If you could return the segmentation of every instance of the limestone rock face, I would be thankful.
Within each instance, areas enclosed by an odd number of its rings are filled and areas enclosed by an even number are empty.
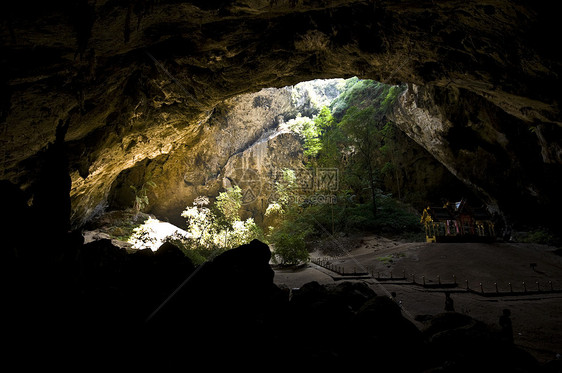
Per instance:
[[[557,159],[560,131],[559,127],[547,125],[555,141],[546,147],[541,138],[541,128],[529,127],[528,123],[513,117],[481,97],[465,90],[453,89],[427,88],[410,85],[407,91],[402,94],[391,115],[397,125],[409,136],[426,149],[452,173],[478,193],[496,212],[501,211],[510,217],[522,218],[523,214],[532,212],[532,219],[537,219],[536,214],[539,210],[543,216],[554,217],[561,200],[556,190],[562,187],[560,179],[557,175],[560,171],[560,159]],[[529,133],[533,137],[523,136],[525,132]]]
[[[253,217],[259,225],[263,222],[265,212],[269,204],[276,199],[273,183],[282,175],[283,168],[294,170],[304,169],[302,146],[298,138],[292,132],[287,131],[277,133],[272,136],[258,142],[253,146],[230,158],[224,169],[223,185],[227,188],[233,184],[241,186],[243,197],[243,218]]]
[[[168,154],[144,161],[131,168],[124,171],[116,178],[109,195],[109,207],[115,209],[131,207],[135,195],[129,185],[139,186],[146,180],[151,180],[157,185],[147,191],[150,203],[149,212],[168,219],[178,224],[186,223],[179,215],[198,196],[203,195],[213,197],[226,188],[236,185],[240,186],[244,195],[244,218],[253,216],[259,221],[267,205],[270,191],[269,184],[276,171],[285,168],[302,168],[302,147],[298,138],[292,132],[282,129],[285,119],[294,118],[299,110],[310,106],[310,100],[305,99],[299,102],[293,102],[292,86],[280,89],[264,89],[256,93],[240,95],[226,101],[217,107],[207,122],[202,126],[198,135],[190,144],[183,144]]]
[[[0,124],[0,178],[18,184],[31,199],[45,148],[54,141],[58,120],[70,120],[66,137],[72,181],[72,222],[76,226],[106,207],[120,173],[144,161],[148,170],[169,177],[171,187],[183,191],[192,188],[217,188],[217,175],[226,162],[231,144],[262,136],[262,128],[225,136],[221,147],[207,134],[228,131],[214,121],[226,100],[267,87],[282,87],[315,78],[359,76],[387,83],[411,82],[412,88],[405,96],[402,128],[459,177],[503,205],[514,204],[522,193],[528,204],[555,205],[553,176],[560,173],[561,157],[560,142],[562,121],[559,94],[561,63],[551,42],[559,24],[553,3],[502,1],[397,2],[393,1],[336,0],[328,2],[283,0],[193,1],[64,1],[44,2],[26,0],[2,4],[3,25],[0,31]],[[171,152],[186,152],[187,168],[169,167],[166,163]],[[193,179],[186,171],[195,166],[203,163],[210,173]],[[463,135],[470,123],[470,130],[485,142]],[[504,193],[515,186],[523,191]]]

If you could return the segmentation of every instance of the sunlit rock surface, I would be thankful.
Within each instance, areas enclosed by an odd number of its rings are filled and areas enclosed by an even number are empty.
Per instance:
[[[169,154],[144,161],[132,168],[124,171],[116,178],[109,195],[109,207],[115,209],[131,207],[135,195],[129,185],[140,185],[146,180],[153,180],[157,186],[149,190],[148,195],[151,203],[150,212],[167,218],[179,225],[186,224],[180,216],[182,210],[198,196],[203,195],[213,197],[226,188],[236,185],[240,186],[244,195],[244,218],[252,216],[260,223],[271,193],[270,185],[276,172],[286,168],[302,168],[302,145],[296,135],[287,129],[285,122],[296,117],[302,110],[314,115],[321,108],[311,102],[311,96],[305,88],[299,86],[300,90],[290,87],[279,89],[264,89],[256,93],[241,95],[223,102],[206,123],[202,125],[196,139],[191,140],[189,144],[182,144]],[[313,97],[323,97],[321,92]]]

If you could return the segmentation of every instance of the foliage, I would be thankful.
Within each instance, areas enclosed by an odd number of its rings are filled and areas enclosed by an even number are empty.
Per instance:
[[[276,202],[273,202],[269,204],[265,212],[265,216],[279,215],[283,215],[285,212],[282,205],[280,203]]]
[[[389,255],[381,257],[376,258],[377,260],[382,262],[386,264],[388,263],[392,263],[393,261],[393,260],[392,256],[387,256]]]
[[[321,134],[329,128],[331,128],[335,123],[335,121],[329,108],[325,106],[323,107],[322,107],[319,113],[314,119],[314,123],[320,134]]]
[[[532,243],[548,245],[555,246],[562,246],[562,239],[560,235],[547,228],[535,228],[530,230],[524,234],[520,232],[515,235],[517,241],[525,243]]]
[[[160,221],[157,219],[150,217],[144,221],[144,223],[134,229],[132,234],[129,239],[128,242],[132,244],[135,249],[146,249],[157,250],[164,242],[168,241],[170,237],[187,237],[186,232],[175,226],[169,223]]]
[[[302,214],[306,214],[309,208],[303,208],[297,204],[293,204],[285,208],[283,219],[279,221],[277,225],[273,228],[268,237],[269,242],[271,242],[273,247],[272,259],[275,263],[283,265],[296,265],[302,263],[307,262],[309,258],[307,243],[314,232],[311,222],[304,219]]]
[[[283,211],[283,213],[288,210],[292,203],[295,199],[296,191],[296,175],[294,170],[284,168],[279,175],[281,175],[280,179],[276,180],[274,184],[274,193],[275,201],[271,202],[270,206],[268,206],[268,210],[272,206],[271,208],[279,210],[279,212]],[[274,204],[279,204],[279,207],[273,207]]]
[[[278,241],[282,241],[282,246],[288,235],[294,237],[292,241],[301,240],[297,246],[302,248],[304,244],[316,238],[327,237],[333,238],[338,237],[338,232],[350,233],[359,232],[374,232],[400,238],[406,238],[416,241],[424,241],[423,228],[419,221],[419,214],[407,205],[395,200],[391,196],[382,194],[378,189],[377,194],[377,203],[379,207],[379,213],[373,217],[371,203],[358,203],[354,201],[354,196],[342,191],[337,196],[337,203],[333,204],[322,203],[296,206],[286,213],[282,222],[277,226],[269,237],[270,241],[274,243],[276,251]]]
[[[377,213],[376,199],[375,197],[381,175],[390,176],[395,183],[399,200],[401,183],[400,173],[396,163],[398,150],[395,144],[394,125],[386,119],[386,115],[391,111],[398,96],[404,90],[404,86],[391,86],[369,80],[362,80],[355,78],[346,81],[346,87],[342,94],[330,105],[332,113],[328,107],[324,108],[315,120],[318,139],[315,149],[315,157],[308,163],[322,167],[334,167],[340,170],[340,185],[358,195],[360,199],[370,198],[373,215]]]
[[[151,217],[141,225],[134,229],[133,233],[129,240],[136,249],[156,248],[164,242],[170,242],[178,247],[196,264],[200,264],[227,250],[249,242],[255,238],[265,241],[263,233],[251,217],[243,221],[239,217],[239,210],[241,206],[242,196],[239,186],[220,193],[216,200],[215,205],[211,207],[209,198],[202,196],[197,197],[191,206],[187,206],[181,215],[187,222],[187,231],[178,230],[162,234],[162,224],[167,225]]]
[[[339,232],[370,231],[413,238],[422,237],[423,230],[419,222],[419,214],[380,190],[379,185],[381,176],[390,177],[395,181],[399,197],[401,182],[397,160],[400,150],[396,145],[395,125],[388,120],[387,115],[391,112],[398,97],[404,90],[405,86],[391,86],[369,80],[354,78],[345,81],[345,89],[329,107],[323,107],[313,119],[298,117],[288,127],[300,135],[303,140],[307,164],[312,167],[330,167],[339,169],[339,190],[336,204],[318,203],[298,203],[288,204],[287,200],[294,200],[295,190],[276,183],[277,199],[267,207],[266,216],[277,216],[268,240],[273,243],[281,261],[292,262],[293,251],[287,250],[289,246],[304,256],[305,242],[328,235],[334,237]]]
[[[218,212],[219,217],[226,226],[233,224],[240,219],[239,215],[239,211],[242,205],[242,192],[240,186],[234,186],[225,192],[221,192],[217,197],[215,202],[215,206]]]
[[[158,221],[149,217],[142,225],[141,225],[132,230],[133,232],[128,241],[133,244],[133,248],[138,249],[149,249],[157,243],[157,233],[154,227],[154,223]]]
[[[200,196],[195,199],[191,207],[188,206],[180,215],[187,220],[188,232],[189,236],[185,239],[192,242],[192,246],[196,248],[208,248],[213,240],[213,238],[216,233],[215,224],[216,219],[214,215],[208,207],[209,201],[208,197]]]
[[[397,165],[397,159],[400,155],[400,149],[397,147],[395,139],[395,126],[389,122],[384,125],[380,132],[382,140],[380,149],[381,157],[380,163],[382,163],[381,173],[383,176],[387,176],[391,178],[395,184],[395,187],[398,194],[398,199],[401,200],[401,190],[402,184],[400,168]]]
[[[275,195],[275,200],[268,205],[265,215],[269,217],[273,217],[268,240],[273,243],[273,253],[272,258],[275,263],[286,265],[293,265],[308,260],[308,252],[306,248],[305,239],[308,232],[305,230],[300,230],[297,225],[287,225],[286,222],[292,222],[288,215],[294,215],[299,208],[296,197],[296,176],[294,171],[289,169],[282,169],[281,178],[275,182],[274,187]]]
[[[348,155],[341,163],[342,168],[348,175],[349,186],[353,188],[357,192],[367,189],[370,191],[373,215],[376,215],[377,208],[375,195],[376,193],[377,175],[378,171],[376,161],[379,155],[380,141],[380,133],[378,129],[378,121],[380,120],[377,116],[375,108],[371,107],[364,109],[360,109],[353,107],[347,110],[345,115],[337,127],[342,133],[345,140],[342,144],[343,153]]]
[[[280,231],[273,234],[274,245],[274,249],[272,258],[275,263],[285,265],[297,265],[309,261],[309,254],[306,248],[305,239],[304,239],[308,232],[300,232],[296,234]]]
[[[190,246],[197,249],[215,250],[233,248],[249,242],[254,238],[263,239],[263,235],[260,229],[251,217],[244,221],[240,220],[239,214],[239,210],[242,204],[242,196],[241,189],[236,186],[218,194],[213,210],[207,206],[210,200],[202,195],[194,200],[193,206],[186,208],[182,213],[182,217],[186,218],[187,222],[187,237],[179,238],[186,242],[186,246]]]
[[[321,145],[319,138],[319,130],[316,125],[315,121],[307,117],[303,117],[299,115],[295,118],[288,122],[288,125],[291,130],[299,135],[303,143],[304,152],[302,153],[307,157],[313,157],[317,154],[320,149]]]
[[[331,103],[330,108],[333,115],[338,121],[342,119],[349,107],[356,107],[362,109],[370,107],[376,109],[381,116],[390,112],[397,98],[405,89],[405,85],[393,86],[370,80],[360,80],[355,78],[347,80],[345,90],[338,98]]]
[[[190,259],[194,265],[198,265],[202,264],[207,261],[211,260],[215,257],[228,250],[224,248],[216,248],[210,249],[203,247],[197,246],[189,236],[176,233],[168,236],[165,238],[165,242],[169,242],[176,246],[182,251],[184,255]]]

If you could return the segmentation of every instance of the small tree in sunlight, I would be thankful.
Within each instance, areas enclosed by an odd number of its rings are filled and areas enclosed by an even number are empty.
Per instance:
[[[249,218],[244,221],[240,219],[239,211],[242,204],[242,193],[240,187],[236,186],[228,189],[224,192],[219,193],[213,208],[207,207],[210,203],[208,198],[203,196],[198,197],[193,201],[193,206],[189,206],[182,212],[181,216],[187,219],[187,225],[188,239],[194,243],[195,248],[202,248],[211,250],[220,249],[228,249],[236,247],[249,242],[255,238],[260,239],[264,239],[261,231],[252,218]]]
[[[129,243],[133,244],[133,247],[140,250],[145,249],[150,249],[157,241],[157,233],[154,228],[154,224],[157,220],[150,218],[141,225],[135,228],[133,232],[128,241]]]
[[[282,209],[286,211],[291,205],[294,202],[296,193],[297,183],[296,175],[294,170],[285,168],[281,172],[280,179],[276,180],[274,184],[275,198],[277,203],[281,205]]]
[[[273,230],[282,221],[284,216],[289,210],[295,199],[296,177],[294,170],[288,169],[283,169],[280,178],[274,182],[273,187],[274,193],[273,195],[274,199],[268,206],[264,214],[265,217],[269,218],[271,226],[269,230]]]
[[[270,232],[268,238],[272,242],[274,247],[272,259],[275,263],[285,265],[294,265],[308,261],[309,255],[306,246],[305,239],[309,232],[294,230],[295,227],[285,224],[286,217],[290,215],[298,214],[300,207],[296,202],[297,198],[297,179],[294,171],[289,169],[284,169],[279,179],[275,181],[274,187],[275,195],[275,200],[270,203],[266,209],[265,216],[270,218],[271,222]]]
[[[304,155],[312,159],[315,158],[322,149],[323,143],[321,139],[324,132],[334,125],[334,119],[328,107],[324,106],[316,116],[312,119],[307,117],[303,117],[299,114],[296,118],[289,121],[288,124],[289,129],[299,135],[303,141]]]
[[[302,232],[288,232],[284,230],[276,231],[272,234],[272,239],[274,242],[274,248],[272,258],[275,263],[285,265],[296,265],[307,262],[309,259],[309,254],[306,246],[305,237],[309,232],[304,231]]]
[[[284,210],[282,205],[276,201],[269,204],[264,214],[265,217],[269,218],[270,225],[269,229],[272,230],[280,223],[283,218],[285,214],[285,210]]]
[[[192,240],[197,248],[201,248],[203,247],[208,248],[215,230],[214,227],[216,219],[210,208],[206,207],[209,203],[209,199],[203,196],[199,196],[193,201],[193,206],[189,207],[189,206],[182,212],[181,216],[187,220],[188,229],[187,231],[191,240]]]
[[[218,211],[219,217],[226,226],[231,226],[236,221],[240,220],[239,211],[242,205],[242,192],[240,186],[236,186],[227,189],[225,192],[220,192],[216,199],[215,203],[215,207]]]

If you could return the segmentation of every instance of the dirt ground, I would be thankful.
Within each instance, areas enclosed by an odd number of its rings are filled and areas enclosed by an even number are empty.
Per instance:
[[[312,280],[324,284],[339,281],[362,281],[370,285],[377,294],[390,296],[392,292],[396,292],[396,299],[401,302],[404,315],[422,329],[424,325],[419,320],[421,315],[434,315],[444,311],[445,291],[449,291],[454,301],[455,312],[463,313],[496,327],[503,309],[510,309],[514,333],[514,343],[529,352],[541,362],[555,359],[557,353],[562,354],[562,256],[553,253],[556,248],[543,245],[515,243],[444,243],[400,242],[373,235],[360,238],[353,242],[334,238],[331,246],[337,248],[328,256],[318,250],[311,253],[312,262],[300,269],[275,269],[274,283],[296,289]],[[348,273],[343,276],[315,263],[319,259]],[[354,272],[368,272],[368,276],[352,276]]]

